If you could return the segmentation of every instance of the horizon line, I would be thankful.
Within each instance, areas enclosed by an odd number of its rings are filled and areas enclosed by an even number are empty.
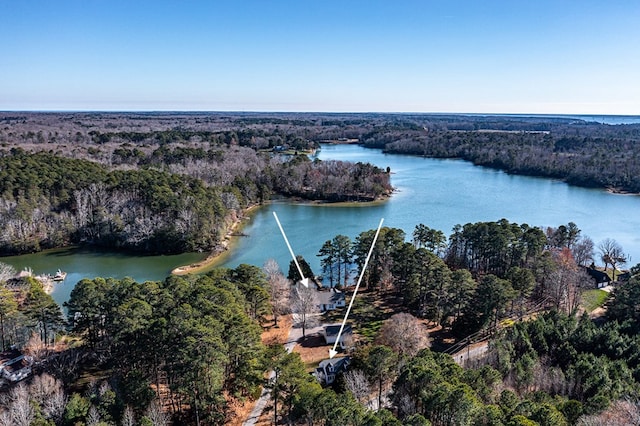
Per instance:
[[[133,109],[129,110],[125,109],[0,109],[0,113],[191,113],[224,113],[247,114],[328,114],[335,115],[339,114],[350,115],[376,114],[381,115],[476,115],[481,116],[485,115],[502,116],[544,116],[548,117],[569,116],[610,117],[640,117],[640,114],[584,113],[544,113],[538,112],[534,113],[528,112],[427,112],[405,111],[316,111],[258,110],[194,109]]]

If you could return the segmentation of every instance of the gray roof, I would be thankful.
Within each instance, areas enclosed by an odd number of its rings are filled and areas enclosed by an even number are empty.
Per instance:
[[[335,304],[342,300],[345,300],[345,294],[342,292],[332,289],[328,291],[324,290],[325,291],[318,291],[317,295],[317,299],[319,304]]]
[[[341,324],[336,324],[332,325],[329,325],[325,326],[325,333],[327,336],[331,336],[336,335],[338,334],[341,326]],[[345,324],[345,326],[343,330],[343,335],[346,334],[352,333],[351,324]]]
[[[328,366],[332,364],[334,371],[340,371],[340,369],[344,368],[348,365],[350,360],[349,357],[338,357],[331,359],[326,359],[320,362],[318,368],[324,369]]]

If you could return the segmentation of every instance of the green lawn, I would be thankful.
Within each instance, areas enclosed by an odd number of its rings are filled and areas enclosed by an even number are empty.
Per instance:
[[[375,292],[365,292],[359,292],[355,301],[347,322],[352,324],[354,332],[363,340],[368,342],[372,342],[376,336],[384,321],[396,312],[396,306],[382,302],[387,301],[388,295],[382,296]],[[337,323],[342,321],[347,308],[340,309],[324,314],[324,322],[331,323]],[[349,295],[346,300],[349,302]]]
[[[602,306],[605,302],[609,296],[609,293],[599,289],[594,289],[590,290],[587,290],[582,293],[582,305],[587,312],[591,312],[597,308]]]

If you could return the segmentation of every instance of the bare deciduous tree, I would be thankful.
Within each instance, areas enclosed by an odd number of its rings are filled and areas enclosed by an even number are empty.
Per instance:
[[[370,408],[371,386],[365,374],[362,370],[355,369],[349,371],[344,374],[344,380],[346,389],[351,392],[358,402]]]
[[[163,411],[161,406],[157,400],[153,400],[149,405],[144,415],[152,422],[153,426],[168,426],[170,423],[170,419],[168,414]]]
[[[282,273],[281,272],[279,265],[275,259],[271,258],[264,262],[263,269],[267,277],[267,280],[271,281],[273,279]]]
[[[122,425],[123,426],[135,426],[136,423],[135,416],[133,409],[129,406],[127,406],[124,411],[121,423]]]
[[[34,377],[29,389],[31,395],[33,399],[39,403],[43,402],[62,385],[54,377],[46,373],[42,374]]]
[[[9,424],[17,426],[29,426],[33,421],[35,417],[35,413],[34,408],[30,402],[28,387],[23,383],[21,383],[12,389],[9,394],[7,400],[7,404],[5,408],[8,412],[8,416],[3,416],[2,421],[9,420]]]
[[[289,310],[291,287],[290,283],[282,273],[278,264],[274,259],[268,259],[263,266],[264,271],[267,276],[268,284],[268,290],[272,307],[274,322],[274,326],[278,327],[278,316],[280,315],[287,314]]]
[[[594,247],[594,243],[592,239],[587,236],[581,236],[577,241],[571,248],[575,261],[578,265],[587,266],[593,261]]]
[[[591,281],[586,272],[578,268],[569,249],[565,248],[554,256],[555,268],[549,275],[545,289],[546,294],[557,309],[568,313],[573,312],[577,309],[580,303],[582,291]]]
[[[619,426],[636,425],[640,424],[640,407],[638,403],[628,400],[620,400],[611,404],[608,409],[598,414],[580,417],[576,424],[580,426]]]
[[[63,383],[47,373],[40,374],[42,375],[35,376],[29,388],[29,392],[34,401],[38,403],[42,409],[42,412],[45,418],[53,420],[57,424],[63,415],[66,402],[66,397],[63,388]]]
[[[317,297],[317,293],[315,289],[297,284],[292,291],[291,305],[294,316],[294,322],[302,328],[303,335],[303,339],[306,338],[306,330],[315,324],[317,314],[320,314]]]
[[[11,417],[11,413],[7,410],[0,412],[0,426],[13,426],[13,423]]]
[[[88,411],[86,418],[86,425],[89,426],[95,426],[99,424],[101,419],[100,416],[99,412],[95,405],[91,405],[91,406]]]
[[[34,360],[38,361],[42,359],[46,356],[47,349],[45,344],[42,340],[39,334],[34,332],[32,334],[24,348],[25,352],[34,358]]]
[[[389,318],[382,326],[378,335],[377,342],[390,347],[402,357],[407,356],[413,356],[421,350],[430,346],[428,333],[425,326],[419,319],[408,313],[398,313]]]
[[[16,275],[16,271],[14,267],[10,265],[0,262],[0,283],[4,283],[5,282]]]
[[[61,386],[57,391],[50,396],[44,403],[42,407],[44,416],[49,419],[53,420],[55,424],[60,424],[63,417],[67,401],[67,398]]]
[[[621,246],[615,240],[610,238],[607,238],[598,244],[598,248],[601,255],[601,258],[605,265],[605,272],[609,263],[612,267],[612,281],[615,281],[615,275],[618,264],[619,265],[625,264],[627,262],[627,258],[623,251]]]
[[[101,382],[99,387],[98,388],[98,395],[102,398],[107,392],[112,391],[111,385],[108,382],[104,381],[102,382]]]

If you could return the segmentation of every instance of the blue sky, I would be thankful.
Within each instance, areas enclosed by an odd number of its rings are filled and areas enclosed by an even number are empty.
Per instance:
[[[241,0],[125,1],[115,0],[0,0],[0,110],[148,110],[414,112],[640,114],[640,1],[572,0],[422,0],[369,1]]]

